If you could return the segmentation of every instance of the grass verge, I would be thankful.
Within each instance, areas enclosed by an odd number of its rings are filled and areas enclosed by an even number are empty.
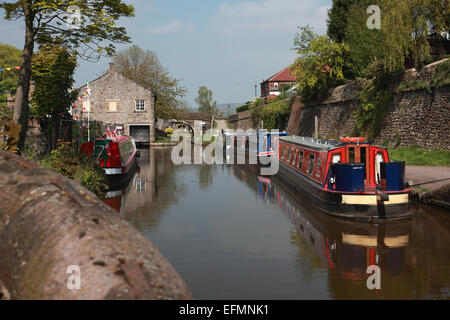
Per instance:
[[[389,152],[390,159],[402,161],[406,161],[406,165],[431,166],[450,166],[450,151],[446,150],[436,150],[430,151],[422,149],[415,147],[409,147],[407,148],[388,148]]]

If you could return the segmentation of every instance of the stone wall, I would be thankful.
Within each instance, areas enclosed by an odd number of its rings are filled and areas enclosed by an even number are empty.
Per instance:
[[[234,129],[242,129],[245,131],[253,127],[251,117],[251,112],[252,111],[249,110],[241,112],[230,116],[228,120],[232,124]]]
[[[397,94],[389,108],[380,135],[375,139],[374,143],[382,145],[401,146],[401,147],[416,146],[426,149],[445,149],[450,150],[450,136],[449,132],[450,114],[450,85],[446,85],[431,89],[405,90]],[[317,115],[319,122],[319,137],[327,139],[354,135],[356,131],[356,124],[354,114],[359,104],[355,94],[358,88],[351,83],[335,89],[329,99],[322,104],[311,106],[302,106],[300,119],[297,120],[298,128],[297,134],[305,136],[313,136],[315,129],[315,118]]]
[[[0,243],[0,299],[25,300],[87,300],[110,299],[128,300],[132,299],[171,300],[190,299],[192,295],[185,283],[158,249],[139,232],[93,194],[76,183],[47,169],[42,168],[27,159],[0,151]],[[77,282],[70,281],[79,276],[79,288],[72,286]]]
[[[125,135],[129,135],[131,126],[137,126],[148,125],[150,132],[150,142],[155,142],[155,95],[150,91],[140,86],[133,81],[121,76],[115,69],[114,64],[110,64],[110,68],[108,73],[90,83],[92,90],[92,94],[89,99],[91,108],[90,119],[100,121],[106,124],[119,124],[123,126]],[[136,111],[136,100],[145,100],[145,111]],[[78,100],[77,104],[80,111],[83,109],[83,101]],[[115,104],[116,110],[110,110],[110,103]],[[86,87],[82,87],[80,93],[86,92]],[[87,113],[83,112],[82,117],[87,119]]]
[[[398,95],[394,104],[390,107],[380,134],[374,142],[382,144],[389,140],[389,145],[404,146],[418,146],[425,149],[445,149],[450,150],[450,84],[429,90],[425,89],[405,91]]]

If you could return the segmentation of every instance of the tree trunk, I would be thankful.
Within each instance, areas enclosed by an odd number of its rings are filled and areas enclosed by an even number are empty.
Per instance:
[[[34,15],[29,6],[28,2],[24,2],[23,7],[25,18],[26,31],[25,38],[25,43],[20,68],[18,83],[15,98],[15,104],[13,116],[13,120],[22,125],[22,129],[18,145],[19,150],[23,150],[25,142],[28,120],[29,108],[28,104],[29,104],[28,98],[30,89],[31,65],[34,46],[34,26],[33,28]]]

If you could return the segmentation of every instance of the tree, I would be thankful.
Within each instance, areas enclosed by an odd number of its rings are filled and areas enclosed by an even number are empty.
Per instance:
[[[430,32],[430,27],[439,32],[444,30],[449,25],[445,22],[449,14],[449,5],[447,0],[412,0],[408,1],[386,0],[361,0],[351,6],[352,15],[348,17],[347,40],[350,50],[354,73],[360,76],[364,74],[364,70],[375,61],[382,62],[384,72],[396,72],[404,69],[407,61],[415,65],[420,65],[429,58],[429,46],[426,38]],[[366,12],[368,5],[377,4],[381,9],[381,29],[369,30],[365,24],[369,16]]]
[[[7,108],[7,96],[8,92],[14,93],[17,87],[18,71],[14,68],[19,65],[21,56],[21,51],[15,47],[4,44],[0,44],[0,69],[12,68],[9,70],[3,70],[3,72],[0,72],[0,119],[10,119],[12,116],[11,112],[9,108]]]
[[[42,45],[56,42],[77,50],[81,56],[87,59],[98,59],[100,55],[112,55],[115,50],[114,44],[104,42],[129,42],[129,38],[126,34],[125,28],[116,26],[115,21],[122,17],[134,16],[134,6],[124,4],[119,0],[57,0],[20,0],[13,2],[0,2],[0,8],[5,10],[5,20],[12,20],[24,19],[25,24],[25,41],[20,68],[13,120],[18,121],[23,127],[19,144],[19,148],[23,147],[28,119],[28,97],[30,85],[31,65],[35,42]]]
[[[213,115],[217,115],[218,111],[217,106],[217,102],[213,100],[212,96],[214,95],[213,94],[211,90],[204,86],[200,86],[198,92],[198,96],[195,100],[199,107],[198,108],[199,112],[205,113]]]
[[[52,141],[52,150],[56,145],[56,131],[60,114],[68,111],[70,107],[77,97],[78,92],[70,90],[74,83],[73,75],[77,64],[77,59],[75,54],[66,48],[59,45],[52,46],[48,45],[40,48],[33,58],[32,65],[33,73],[31,78],[34,84],[34,88],[32,96],[32,102],[31,113],[36,118],[50,118],[50,125]]]
[[[333,41],[327,36],[320,36],[314,33],[310,26],[300,27],[301,32],[297,34],[294,40],[294,47],[297,51],[298,57],[291,68],[296,75],[298,88],[304,102],[309,103],[319,98],[321,93],[325,92],[329,88],[343,83],[345,78],[344,71],[348,63],[349,47],[344,43],[337,43]]]
[[[122,51],[114,57],[114,63],[116,64],[118,72],[122,74],[123,76],[132,80],[155,93],[157,97],[156,108],[156,117],[166,119],[175,118],[177,114],[182,108],[184,104],[179,100],[188,92],[185,87],[180,85],[180,80],[170,77],[167,69],[163,67],[158,58],[156,53],[149,50],[143,50],[135,44],[129,48]]]
[[[333,0],[332,8],[328,11],[328,18],[329,18],[327,22],[328,26],[327,34],[333,41],[341,43],[341,42],[345,42],[347,38],[346,34],[347,30],[347,22],[349,14],[349,9],[355,2],[355,0]]]

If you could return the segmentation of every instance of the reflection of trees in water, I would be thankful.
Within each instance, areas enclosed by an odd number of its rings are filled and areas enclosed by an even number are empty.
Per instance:
[[[334,219],[315,209],[308,199],[298,196],[295,190],[276,177],[271,177],[270,186],[260,186],[264,180],[258,178],[256,169],[245,166],[233,166],[232,170],[235,176],[257,192],[262,192],[261,198],[273,197],[271,203],[276,203],[296,227],[297,231],[291,231],[290,238],[291,244],[298,247],[296,262],[305,279],[313,278],[318,269],[328,268],[328,283],[331,296],[338,299],[442,299],[449,298],[450,270],[450,221],[445,213],[432,214],[429,208],[418,208],[411,221],[378,225],[365,224]],[[381,267],[381,291],[369,290],[366,283],[369,276],[366,272],[368,265],[377,264]],[[355,243],[344,240],[344,235],[348,235]]]
[[[209,188],[212,185],[213,181],[213,176],[217,169],[217,167],[213,165],[200,165],[202,166],[197,166],[198,177],[199,181],[199,186],[200,190],[204,190]]]

